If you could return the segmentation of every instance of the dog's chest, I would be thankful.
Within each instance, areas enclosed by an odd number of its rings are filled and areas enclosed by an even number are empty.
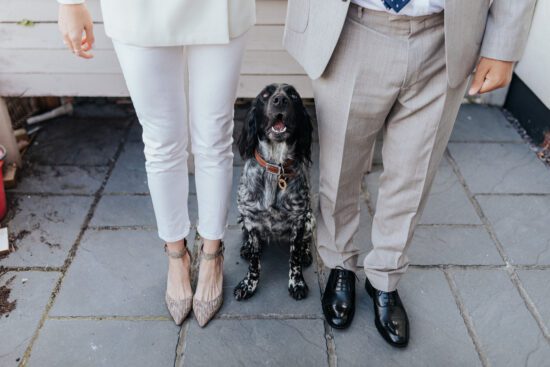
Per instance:
[[[239,188],[238,208],[247,223],[256,227],[268,230],[272,232],[286,232],[290,227],[291,223],[301,218],[309,207],[309,196],[307,185],[302,177],[294,177],[288,180],[288,185],[284,190],[279,187],[278,182],[279,179],[277,175],[265,171],[265,169],[252,162],[246,164]],[[300,175],[305,172],[299,172]]]

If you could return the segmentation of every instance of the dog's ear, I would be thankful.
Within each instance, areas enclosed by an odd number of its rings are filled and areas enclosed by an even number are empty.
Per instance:
[[[305,164],[311,164],[311,151],[313,128],[311,118],[305,107],[302,103],[301,110],[298,115],[296,150],[298,156]]]
[[[246,159],[250,158],[254,156],[254,152],[257,147],[258,143],[257,129],[256,114],[256,99],[252,103],[252,104],[247,113],[240,136],[238,142],[239,151],[242,158]]]

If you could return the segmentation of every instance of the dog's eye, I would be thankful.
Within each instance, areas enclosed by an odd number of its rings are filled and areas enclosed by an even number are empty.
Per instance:
[[[290,95],[293,100],[297,100],[298,98],[298,96],[296,94],[292,94]]]
[[[264,99],[269,97],[270,93],[269,95],[269,91],[268,93],[267,91],[263,93],[262,96]]]

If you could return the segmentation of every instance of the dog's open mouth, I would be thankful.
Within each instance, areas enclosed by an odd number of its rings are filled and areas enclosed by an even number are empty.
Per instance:
[[[286,127],[285,123],[284,123],[282,114],[278,114],[280,115],[277,115],[275,123],[273,124],[271,128],[272,132],[277,133],[275,134],[280,134],[285,132],[287,128]]]

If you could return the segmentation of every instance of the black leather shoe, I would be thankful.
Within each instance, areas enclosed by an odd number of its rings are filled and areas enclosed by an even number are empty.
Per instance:
[[[375,315],[375,326],[383,338],[391,345],[395,347],[406,347],[409,340],[409,322],[407,314],[399,296],[397,290],[390,292],[381,291],[374,288],[367,279],[365,285],[366,291],[373,300]]]
[[[355,311],[355,272],[341,268],[336,268],[331,270],[322,299],[322,308],[326,320],[331,327],[338,329],[345,329],[350,325],[353,319]]]

